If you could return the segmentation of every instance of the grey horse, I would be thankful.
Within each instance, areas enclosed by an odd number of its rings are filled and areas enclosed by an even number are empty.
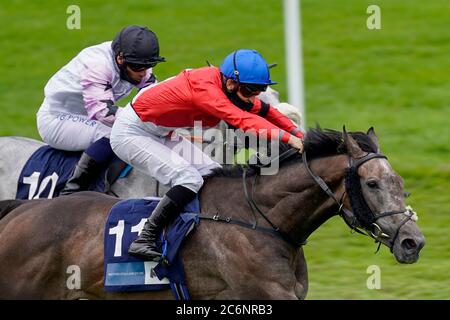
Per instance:
[[[45,143],[32,139],[21,137],[0,137],[0,181],[3,181],[0,185],[0,200],[15,199],[16,195],[18,180],[22,169],[29,158],[37,149],[45,145]],[[136,170],[131,170],[130,174],[124,178],[116,181],[111,187],[111,194],[115,195],[120,198],[140,198],[148,196],[161,196],[167,191],[167,187],[158,184],[156,180],[142,172],[136,172]]]
[[[389,248],[399,263],[416,263],[426,240],[417,225],[414,213],[405,203],[402,178],[393,170],[386,158],[380,151],[374,131],[370,128],[368,133],[343,134],[339,132],[315,130],[307,132],[302,160],[294,150],[293,158],[286,160],[276,175],[241,174],[242,169],[228,172],[224,171],[208,178],[200,192],[201,213],[211,218],[221,216],[223,223],[214,219],[202,221],[195,232],[187,239],[182,251],[188,288],[193,299],[304,299],[308,289],[308,278],[306,262],[301,245],[319,227],[338,212],[351,228],[363,232]],[[72,299],[89,298],[112,299],[171,299],[171,291],[120,293],[106,293],[103,286],[103,249],[104,223],[109,210],[120,199],[92,192],[85,192],[53,199],[0,201],[0,261],[7,261],[0,265],[0,299]],[[82,271],[79,290],[72,290],[67,285],[67,267],[77,265]]]

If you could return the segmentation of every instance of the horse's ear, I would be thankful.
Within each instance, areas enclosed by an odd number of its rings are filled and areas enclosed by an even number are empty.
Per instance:
[[[353,158],[360,158],[364,156],[365,154],[354,139],[353,139],[351,135],[346,132],[345,125],[343,128],[343,138],[347,148],[348,154]]]
[[[370,127],[367,132],[367,134],[371,140],[372,140],[376,147],[376,152],[379,153],[380,153],[380,150],[377,136],[376,135],[373,127]]]

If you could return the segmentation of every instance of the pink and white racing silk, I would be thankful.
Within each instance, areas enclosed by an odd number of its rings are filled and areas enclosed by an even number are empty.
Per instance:
[[[45,142],[56,148],[73,151],[86,149],[90,144],[103,137],[108,137],[116,117],[123,110],[119,107],[116,114],[111,114],[108,104],[113,104],[122,98],[130,94],[133,88],[140,89],[156,82],[156,78],[152,75],[152,69],[147,70],[147,74],[137,86],[121,79],[110,41],[93,46],[84,49],[66,65],[50,78],[45,87],[45,99],[38,112],[37,117],[38,131]]]
[[[110,41],[101,44],[89,47],[83,50],[66,65],[62,68],[50,79],[45,87],[45,102],[41,108],[46,111],[53,113],[58,113],[62,112],[77,115],[87,115],[90,120],[97,120],[111,127],[116,116],[112,115],[107,116],[108,112],[107,103],[102,100],[110,100],[114,103],[129,94],[135,86],[128,82],[120,78],[120,71],[115,61]],[[135,87],[142,88],[155,82],[151,69],[148,69],[146,77]]]

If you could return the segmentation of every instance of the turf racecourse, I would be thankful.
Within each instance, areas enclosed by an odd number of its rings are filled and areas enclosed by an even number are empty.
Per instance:
[[[339,218],[331,219],[314,234],[305,248],[310,284],[308,299],[449,299],[450,247],[448,233],[450,222],[450,128],[447,123],[450,111],[450,30],[449,26],[450,4],[447,0],[418,1],[302,0],[307,115],[308,127],[318,123],[325,128],[341,129],[344,123],[349,130],[365,130],[374,125],[384,152],[397,172],[404,177],[406,189],[413,195],[407,200],[419,214],[419,224],[428,241],[416,265],[398,265],[386,247],[375,255],[375,246],[370,239],[352,234]],[[169,61],[156,67],[155,72],[160,80],[174,75],[184,68],[204,66],[206,59],[218,66],[226,54],[237,48],[256,48],[270,61],[280,65],[272,71],[272,78],[281,83],[275,87],[286,98],[283,22],[281,0],[252,0],[116,1],[112,3],[96,0],[76,1],[81,10],[81,30],[70,30],[66,28],[67,8],[73,1],[26,1],[12,0],[0,4],[0,40],[2,52],[0,62],[0,136],[15,135],[38,138],[35,122],[35,114],[43,98],[43,88],[49,77],[84,47],[110,40],[121,27],[130,24],[145,24],[159,35],[162,55]],[[366,26],[367,8],[371,3],[381,7],[382,30],[368,30]],[[367,289],[368,266],[379,266],[381,273],[381,289]]]

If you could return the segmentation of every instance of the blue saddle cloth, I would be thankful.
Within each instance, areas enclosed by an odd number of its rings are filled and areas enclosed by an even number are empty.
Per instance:
[[[48,146],[43,146],[33,153],[23,168],[20,175],[15,199],[52,198],[57,197],[64,187],[81,155],[81,152],[73,152],[58,150]],[[103,192],[105,186],[104,171],[90,187],[89,190]]]
[[[157,243],[158,248],[169,263],[169,266],[164,266],[160,263],[149,261],[144,261],[138,258],[128,255],[128,249],[131,243],[136,239],[146,220],[159,202],[159,198],[151,198],[147,199],[133,199],[123,200],[115,204],[110,211],[105,230],[104,241],[104,278],[105,290],[109,292],[134,291],[151,291],[171,288],[175,298],[179,300],[186,300],[190,299],[186,284],[183,263],[179,254],[182,243],[186,236],[198,223],[199,202],[197,198],[186,206],[184,212],[160,233]]]

